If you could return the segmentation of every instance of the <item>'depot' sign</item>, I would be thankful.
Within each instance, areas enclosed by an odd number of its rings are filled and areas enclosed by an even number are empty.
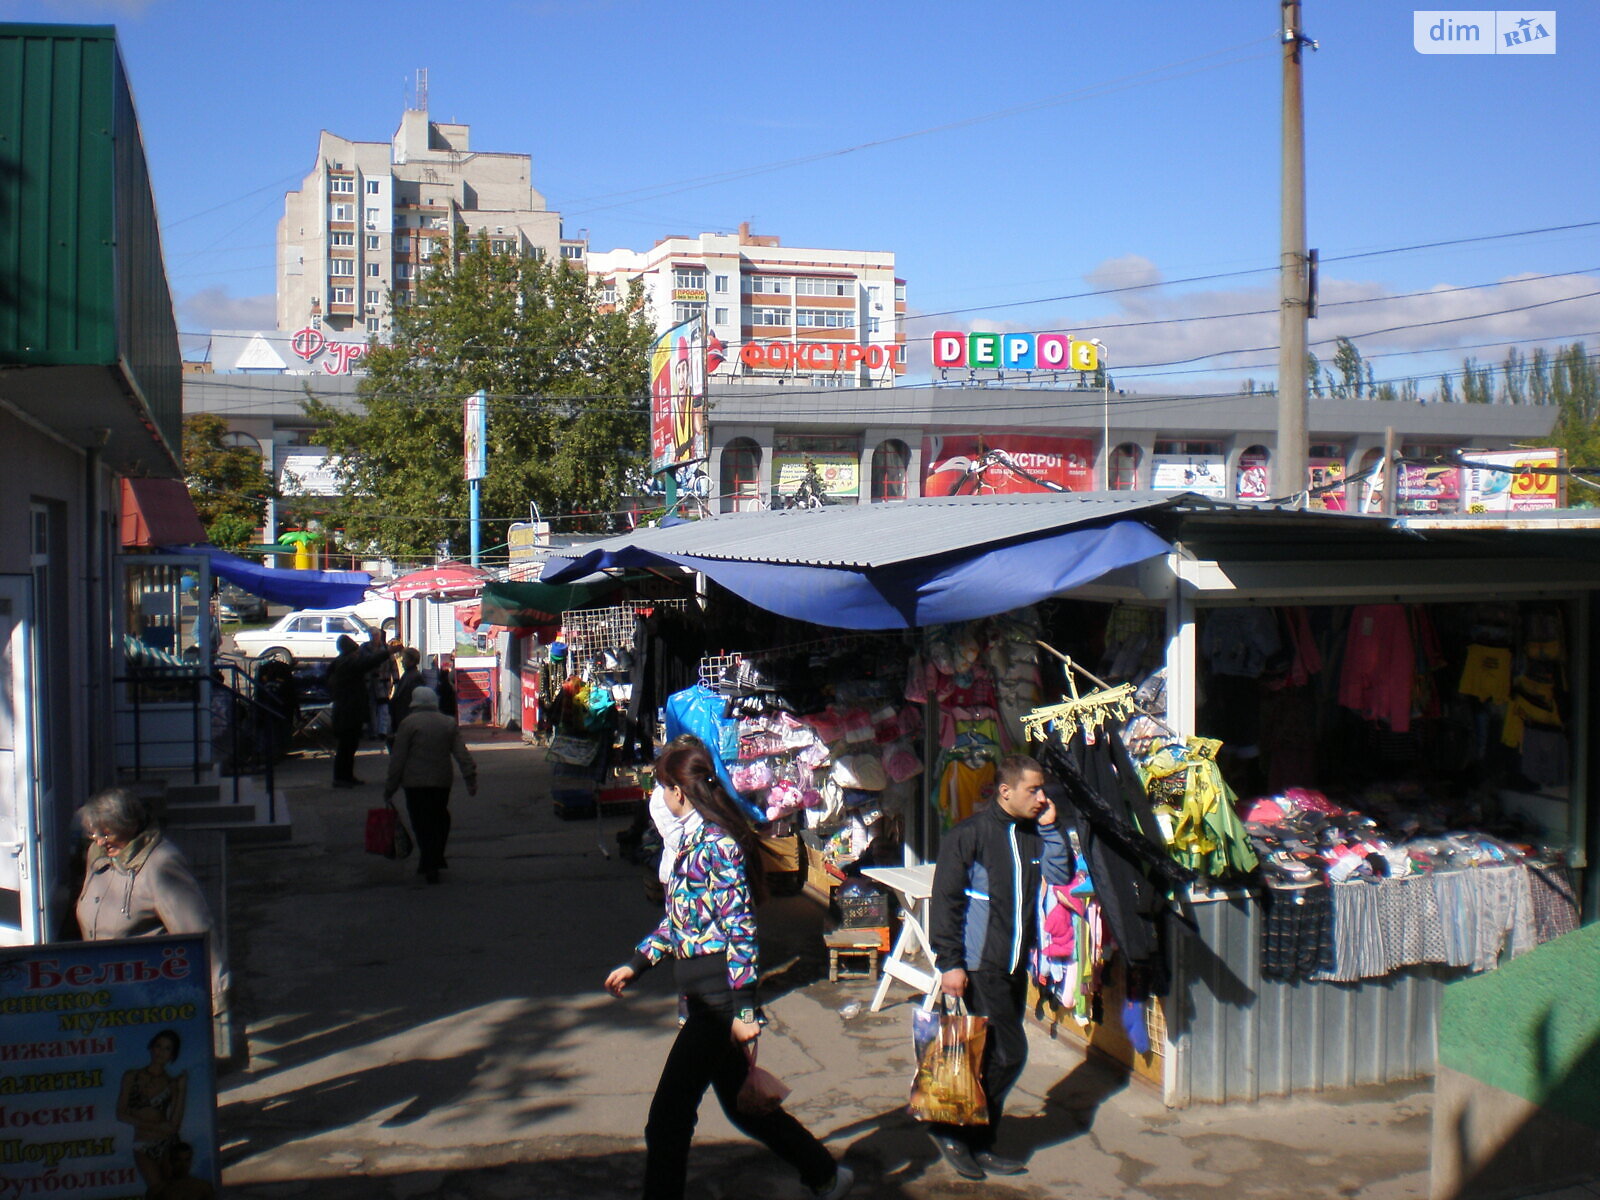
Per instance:
[[[987,370],[1060,370],[1093,371],[1099,366],[1099,346],[1091,341],[1074,339],[1070,334],[1048,333],[1017,333],[941,331],[934,333],[932,341],[932,365],[936,368],[963,367]]]

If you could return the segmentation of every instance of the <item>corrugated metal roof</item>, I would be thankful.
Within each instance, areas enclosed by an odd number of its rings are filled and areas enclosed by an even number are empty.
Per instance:
[[[1110,520],[1147,517],[1164,510],[1261,509],[1257,506],[1210,501],[1191,493],[1125,492],[921,498],[902,502],[730,514],[663,528],[644,529],[577,548],[570,554],[551,557],[552,564],[598,550],[609,551],[635,546],[658,553],[691,555],[710,559],[863,569],[919,560]]]

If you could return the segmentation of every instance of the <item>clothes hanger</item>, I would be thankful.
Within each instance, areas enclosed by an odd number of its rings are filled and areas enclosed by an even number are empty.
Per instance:
[[[1109,719],[1123,720],[1136,713],[1146,717],[1173,736],[1179,736],[1171,726],[1137,703],[1135,687],[1129,683],[1111,685],[1043,641],[1036,640],[1036,644],[1064,663],[1070,696],[1057,704],[1036,708],[1021,719],[1029,740],[1045,740],[1047,726],[1058,721],[1063,742],[1069,741],[1074,732],[1081,728],[1085,733],[1100,728]],[[1074,674],[1082,676],[1099,689],[1083,697],[1079,694]]]

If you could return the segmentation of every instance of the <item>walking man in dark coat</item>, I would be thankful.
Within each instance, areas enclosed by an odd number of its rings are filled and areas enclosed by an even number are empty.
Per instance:
[[[369,644],[362,648],[349,636],[341,636],[336,644],[340,652],[329,667],[328,682],[331,705],[331,725],[336,741],[332,781],[334,787],[353,787],[363,783],[354,776],[354,759],[369,712],[366,676],[387,661],[388,651],[382,632],[375,630]]]

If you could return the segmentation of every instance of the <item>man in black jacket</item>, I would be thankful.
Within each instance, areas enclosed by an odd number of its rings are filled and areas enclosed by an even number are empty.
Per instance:
[[[1028,957],[1037,940],[1037,905],[1042,879],[1057,885],[1071,882],[1071,853],[1056,822],[1056,811],[1044,793],[1044,772],[1033,758],[1014,754],[1001,761],[996,801],[953,828],[942,840],[934,879],[931,906],[931,941],[944,994],[964,998],[970,1012],[989,1018],[981,1078],[990,1116],[986,1126],[930,1125],[930,1132],[944,1159],[966,1179],[1023,1173],[1025,1164],[995,1153],[996,1137],[1007,1093],[1021,1074],[1027,1051],[1024,1020]]]
[[[388,660],[388,649],[381,631],[375,630],[369,645],[361,647],[347,635],[341,636],[336,643],[339,652],[329,668],[328,685],[331,702],[331,725],[336,741],[333,769],[333,786],[340,788],[356,787],[363,782],[354,776],[354,759],[367,718],[369,703],[366,682],[366,675]]]

